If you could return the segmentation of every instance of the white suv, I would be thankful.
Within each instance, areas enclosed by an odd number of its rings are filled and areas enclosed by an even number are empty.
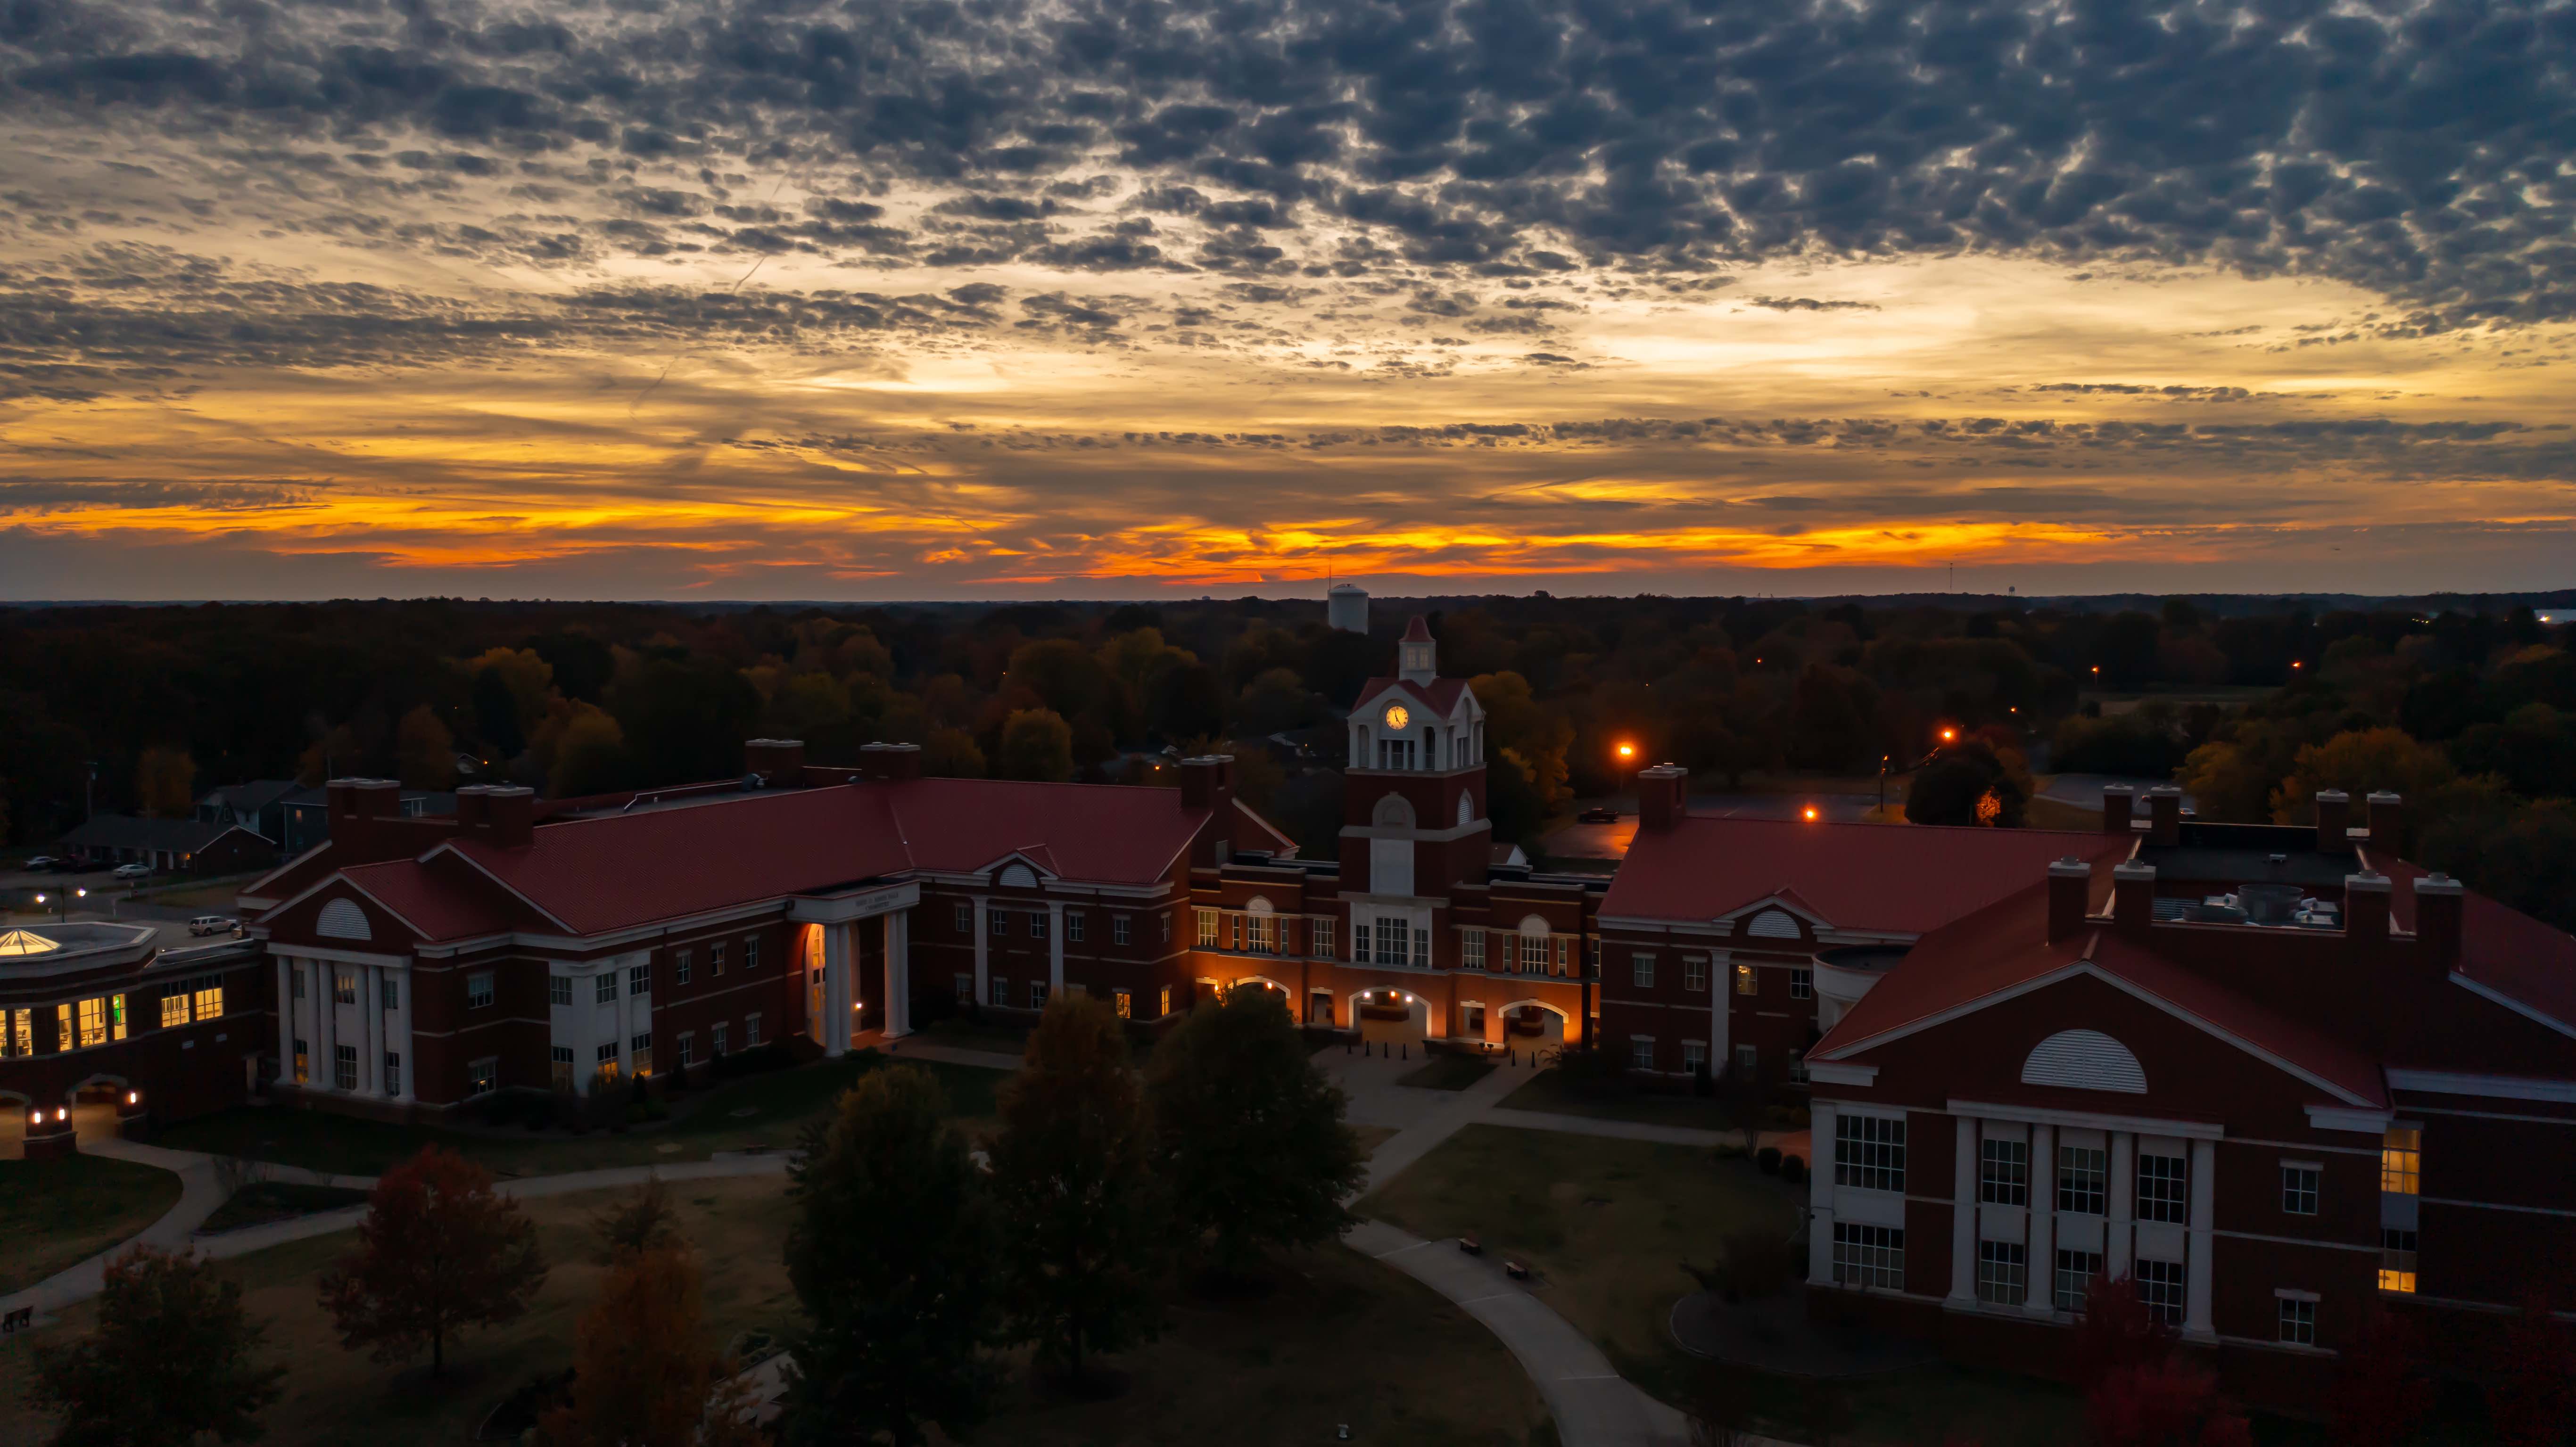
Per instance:
[[[238,928],[236,921],[228,917],[210,915],[193,918],[187,923],[191,936],[202,936],[229,933]]]
[[[113,878],[123,880],[141,879],[149,877],[153,873],[152,866],[138,862],[119,866],[112,873]]]

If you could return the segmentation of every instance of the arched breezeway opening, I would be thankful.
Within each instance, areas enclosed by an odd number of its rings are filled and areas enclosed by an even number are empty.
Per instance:
[[[1554,1048],[1567,1043],[1573,1034],[1568,1013],[1557,1005],[1534,999],[1525,999],[1503,1006],[1503,1043],[1519,1048]]]
[[[94,1140],[113,1139],[120,1137],[120,1108],[137,1089],[126,1077],[98,1072],[86,1078],[65,1092],[62,1102],[70,1107],[77,1139],[84,1143]]]
[[[1353,992],[1348,999],[1349,1012],[1366,1042],[1404,1043],[1424,1040],[1429,1034],[1429,1004],[1421,997],[1397,987],[1379,986]]]

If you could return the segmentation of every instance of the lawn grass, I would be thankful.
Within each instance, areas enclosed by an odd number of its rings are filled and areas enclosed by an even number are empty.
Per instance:
[[[17,1291],[80,1262],[145,1229],[177,1203],[183,1190],[177,1174],[132,1162],[83,1154],[52,1161],[0,1160],[0,1294]]]
[[[363,1204],[369,1199],[368,1191],[288,1182],[256,1182],[236,1192],[198,1228],[199,1234],[209,1234]]]
[[[392,1124],[291,1107],[248,1107],[171,1125],[160,1134],[159,1142],[174,1148],[240,1156],[342,1174],[372,1176],[434,1143],[467,1155],[503,1176],[543,1175],[607,1167],[702,1160],[719,1151],[792,1146],[805,1123],[818,1117],[863,1073],[891,1062],[876,1052],[861,1053],[747,1077],[681,1098],[679,1118],[651,1127],[573,1137],[561,1132],[482,1131]],[[953,1115],[972,1130],[995,1114],[994,1093],[1005,1073],[935,1061],[903,1061],[938,1078],[948,1094]]]
[[[1718,1100],[1687,1094],[1650,1094],[1620,1087],[1597,1093],[1569,1091],[1560,1073],[1552,1069],[1541,1072],[1503,1098],[1498,1108],[1540,1112],[1738,1133]]]
[[[1489,1059],[1475,1055],[1445,1052],[1434,1056],[1424,1065],[1400,1077],[1397,1083],[1406,1086],[1447,1091],[1463,1091],[1492,1072],[1497,1066]]]
[[[1257,1299],[1173,1300],[1160,1339],[1104,1361],[1131,1376],[1131,1390],[1111,1402],[1067,1402],[1032,1388],[1024,1354],[1008,1359],[1005,1392],[977,1441],[1054,1447],[1221,1440],[1238,1447],[1288,1447],[1332,1440],[1336,1423],[1352,1423],[1355,1440],[1437,1447],[1530,1447],[1555,1441],[1542,1401],[1520,1367],[1480,1324],[1411,1279],[1336,1245],[1280,1258],[1271,1272],[1278,1289]],[[351,1243],[343,1232],[223,1262],[217,1269],[243,1285],[249,1315],[270,1324],[265,1356],[288,1367],[284,1398],[264,1416],[267,1441],[321,1446],[426,1447],[466,1440],[492,1404],[522,1382],[571,1364],[577,1320],[599,1286],[587,1221],[617,1193],[595,1192],[525,1202],[553,1267],[525,1318],[451,1344],[449,1378],[433,1385],[422,1362],[385,1366],[341,1349],[316,1301],[318,1276]],[[703,1258],[708,1346],[719,1347],[751,1328],[791,1341],[803,1320],[785,1277],[780,1250],[792,1209],[779,1178],[681,1184],[674,1191],[682,1228]],[[43,1441],[50,1426],[22,1405],[31,1337],[0,1340],[0,1441]],[[94,1302],[68,1310],[58,1332],[87,1332],[96,1322]]]

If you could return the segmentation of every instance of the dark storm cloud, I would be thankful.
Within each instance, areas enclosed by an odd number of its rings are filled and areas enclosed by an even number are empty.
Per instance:
[[[2332,275],[2395,298],[2411,330],[2576,314],[2576,185],[2561,170],[2576,129],[2576,10],[2560,3],[2448,0],[2374,10],[2315,1],[2081,0],[2050,6],[1958,0],[1777,3],[1629,0],[1547,7],[1520,0],[1238,0],[1223,7],[1119,0],[919,0],[533,10],[496,4],[14,1],[0,15],[0,93],[21,118],[114,113],[286,146],[372,143],[421,184],[465,184],[528,161],[632,158],[713,167],[801,159],[953,187],[965,221],[1034,226],[1113,160],[1151,188],[1132,205],[1203,218],[1213,237],[1190,261],[1217,270],[1358,270],[1377,262],[1298,255],[1297,227],[1322,219],[1374,230],[1412,265],[1509,275],[1585,262],[1687,269],[1782,256],[1993,251]],[[1010,231],[952,236],[933,261],[998,261],[1068,241]],[[692,203],[636,194],[629,213],[646,220]]]

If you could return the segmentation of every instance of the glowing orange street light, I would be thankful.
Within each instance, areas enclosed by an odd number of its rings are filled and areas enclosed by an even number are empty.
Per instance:
[[[1940,731],[1940,738],[1945,742],[1949,742],[1955,739],[1955,729],[1946,727]]]
[[[2290,666],[2294,669],[2298,669],[2304,666],[2301,661],[2294,660]]]
[[[1633,757],[1635,750],[1633,744],[1623,742],[1617,745],[1616,752],[1620,758],[1625,759]]]
[[[1808,821],[1815,821],[1818,817],[1818,810],[1811,805],[1804,808],[1803,813],[1803,818]]]

